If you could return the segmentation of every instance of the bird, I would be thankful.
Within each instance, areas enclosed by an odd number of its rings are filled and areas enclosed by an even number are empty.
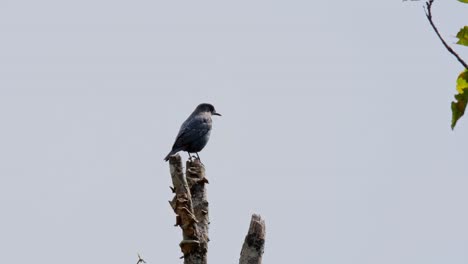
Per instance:
[[[170,157],[180,151],[186,151],[189,155],[189,159],[191,159],[191,153],[195,153],[200,161],[198,153],[205,147],[209,139],[212,127],[212,121],[211,117],[214,115],[221,116],[221,114],[217,113],[213,105],[208,103],[203,103],[198,105],[188,118],[183,122],[177,135],[171,151],[167,155],[163,160],[168,161]]]

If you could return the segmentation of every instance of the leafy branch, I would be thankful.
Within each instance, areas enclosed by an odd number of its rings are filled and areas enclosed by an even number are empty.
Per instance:
[[[438,28],[435,25],[432,19],[432,6],[434,2],[434,0],[430,0],[426,2],[425,10],[426,16],[430,24],[441,41],[445,47],[452,55],[456,57],[458,61],[462,64],[465,69],[468,69],[468,64],[451,48],[442,37],[439,32]]]
[[[432,7],[435,0],[428,0],[425,4],[424,10],[427,18],[431,26],[442,43],[447,50],[460,62],[464,69],[459,75],[457,81],[456,88],[458,92],[455,96],[456,101],[451,102],[452,117],[451,126],[452,130],[453,130],[457,122],[464,114],[466,107],[468,103],[468,92],[464,93],[466,88],[468,91],[468,65],[447,43],[441,35],[433,20],[432,11]],[[457,34],[456,36],[459,40],[456,44],[468,46],[468,26],[464,26]],[[468,3],[468,0],[457,0],[463,3]]]

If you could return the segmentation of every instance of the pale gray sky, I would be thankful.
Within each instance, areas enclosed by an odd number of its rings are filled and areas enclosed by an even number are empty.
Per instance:
[[[0,2],[0,209],[0,263],[80,264],[85,263],[136,263],[138,251],[150,263],[181,263],[179,244],[181,235],[167,201],[172,198],[168,165],[163,161],[181,124],[199,102],[211,102],[223,116],[215,119],[211,141],[201,155],[207,169],[211,219],[209,263],[236,263],[251,214],[258,211],[267,221],[265,263],[378,264],[460,264],[468,262],[468,232],[466,148],[468,140],[468,118],[463,118],[453,133],[450,129],[450,102],[455,91],[455,79],[462,68],[443,48],[427,23],[420,2],[362,0],[358,1],[123,1],[110,0],[54,1],[10,1]],[[434,15],[442,33],[451,44],[459,27],[467,24],[468,6],[453,1],[435,1]],[[467,59],[468,48],[455,47]]]

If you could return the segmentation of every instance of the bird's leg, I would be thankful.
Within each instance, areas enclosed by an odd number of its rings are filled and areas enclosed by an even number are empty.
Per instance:
[[[194,153],[197,155],[197,158],[201,165],[203,165],[204,168],[204,166],[199,156],[198,152]]]
[[[192,161],[192,157],[191,153],[187,152],[189,156],[189,160]]]

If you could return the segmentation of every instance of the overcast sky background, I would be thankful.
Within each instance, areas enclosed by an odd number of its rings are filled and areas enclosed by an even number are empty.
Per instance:
[[[209,263],[236,263],[252,212],[260,213],[266,220],[267,234],[264,263],[379,264],[468,263],[468,231],[466,146],[468,142],[468,117],[463,117],[454,132],[450,130],[450,102],[455,92],[455,80],[462,67],[442,46],[427,22],[420,2],[362,0],[358,1],[122,1],[115,0],[41,1],[2,0],[0,4],[0,263],[80,264],[85,263],[136,263],[138,251],[149,264],[179,263],[181,232],[174,225],[175,217],[167,201],[172,198],[168,165],[162,160],[171,147],[180,125],[200,102],[211,102],[223,116],[215,118],[211,141],[200,154],[207,170],[211,222]],[[451,44],[459,28],[467,24],[468,5],[453,1],[436,1],[433,13],[442,33]],[[468,59],[468,49],[454,45],[461,55]]]

